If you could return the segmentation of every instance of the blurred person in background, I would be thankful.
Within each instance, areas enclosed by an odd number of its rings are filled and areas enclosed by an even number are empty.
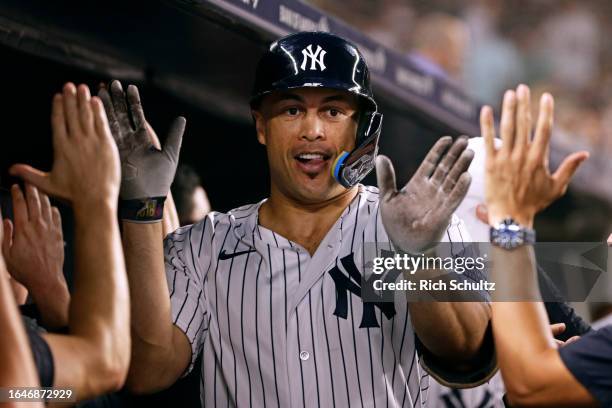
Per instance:
[[[501,0],[483,0],[470,3],[463,14],[470,29],[470,44],[465,62],[465,88],[473,97],[482,102],[493,104],[497,102],[503,90],[519,82],[524,76],[523,58],[515,44],[502,36],[499,31],[499,22],[507,5]]]
[[[542,23],[539,30],[539,48],[538,53],[546,59],[553,80],[574,91],[579,91],[589,85],[592,79],[598,76],[599,68],[600,43],[602,34],[597,16],[586,3],[573,0],[563,0],[555,2],[555,7],[551,9],[551,13]]]
[[[199,176],[192,167],[183,164],[178,166],[174,180],[171,186],[171,191],[179,218],[180,226],[182,226],[196,223],[201,220],[212,210],[206,192],[203,187]]]
[[[434,13],[416,19],[416,26],[412,35],[413,45],[413,50],[409,55],[410,60],[419,68],[426,73],[445,79],[458,80],[462,79],[464,63],[469,39],[469,33],[467,25],[460,19],[450,15],[439,13]]]
[[[67,334],[41,333],[28,329],[42,386],[72,389],[78,401],[121,388],[126,378],[130,357],[130,316],[128,288],[117,218],[117,209],[120,175],[120,165],[116,146],[112,138],[102,103],[98,98],[91,98],[88,88],[83,84],[77,88],[70,82],[64,86],[63,93],[53,96],[52,121],[54,156],[52,170],[47,173],[23,164],[13,165],[9,172],[48,194],[71,203],[75,222],[75,281],[67,319]],[[11,259],[18,260],[26,256],[15,252],[30,250],[27,245],[21,245],[19,241],[33,233],[31,229],[42,228],[41,224],[54,223],[53,211],[34,187],[27,187],[26,199],[18,188],[14,187],[14,193],[18,203],[15,213],[13,242],[9,249]],[[49,245],[57,250],[56,258],[61,256],[60,247]]]

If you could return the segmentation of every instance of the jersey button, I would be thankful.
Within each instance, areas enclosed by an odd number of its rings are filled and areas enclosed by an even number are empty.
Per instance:
[[[299,355],[300,359],[303,361],[305,361],[309,359],[310,355],[308,351],[301,351]]]

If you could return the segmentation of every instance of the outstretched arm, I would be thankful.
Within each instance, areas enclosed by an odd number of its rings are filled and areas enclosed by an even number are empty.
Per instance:
[[[502,149],[496,150],[493,145],[494,131],[492,112],[489,107],[483,108],[481,115],[481,127],[487,148],[486,171],[486,198],[490,223],[493,227],[509,216],[523,226],[531,228],[536,213],[564,194],[570,179],[581,162],[589,156],[586,152],[575,153],[566,158],[555,173],[550,174],[548,167],[548,150],[552,130],[553,100],[549,93],[542,96],[539,115],[534,137],[531,141],[530,95],[527,87],[521,84],[516,91],[507,91],[504,97],[501,125]],[[550,330],[545,308],[541,302],[493,302],[493,328],[499,366],[506,386],[508,399],[517,406],[562,406],[593,405],[595,401],[589,393],[575,378],[564,364]],[[533,250],[529,245],[509,250],[494,246],[491,250],[491,277],[504,292],[514,298],[539,299],[536,264]],[[508,322],[512,322],[512,330],[507,329]]]
[[[449,136],[438,139],[413,177],[401,190],[397,191],[394,171],[390,160],[383,156],[379,156],[376,167],[379,187],[381,191],[381,210],[383,223],[388,234],[395,247],[410,253],[422,253],[432,249],[440,242],[451,220],[452,215],[467,192],[471,179],[467,170],[473,157],[473,152],[467,148],[467,141],[466,137],[459,138],[453,143]],[[410,302],[410,314],[418,337],[432,354],[454,364],[466,363],[477,356],[482,347],[490,317],[490,308],[486,303],[474,302]],[[416,276],[424,272],[418,271]]]
[[[19,387],[36,387],[40,385],[27,338],[10,285],[4,260],[0,255],[0,333],[0,361],[2,361],[2,370],[0,370],[0,388]],[[29,403],[17,402],[5,405],[9,407],[43,407],[43,403]],[[0,237],[3,229],[0,225]]]
[[[85,399],[121,388],[126,376],[130,357],[129,302],[127,283],[116,213],[120,176],[119,159],[116,147],[112,139],[102,104],[98,98],[91,98],[87,86],[81,85],[77,88],[71,83],[65,85],[63,94],[56,94],[53,100],[52,120],[54,151],[54,162],[50,173],[42,172],[26,165],[16,165],[11,168],[12,173],[45,192],[70,202],[74,210],[76,249],[74,290],[70,306],[68,319],[69,335],[48,334],[44,336],[50,346],[55,364],[55,387],[72,387],[78,399]]]
[[[136,215],[127,213],[123,218],[123,241],[131,298],[132,328],[132,356],[127,383],[128,388],[134,392],[145,393],[165,388],[174,383],[187,368],[191,357],[191,347],[184,333],[173,324],[171,316],[171,306],[165,272],[163,249],[163,236],[166,232],[159,215],[139,220]],[[155,198],[162,199],[167,196],[175,173],[185,122],[184,118],[178,118],[174,123],[163,150],[156,148],[155,143],[159,143],[145,119],[137,88],[131,84],[125,93],[119,81],[112,81],[109,92],[105,89],[100,90],[99,95],[103,102],[108,115],[112,131],[120,153],[123,171],[122,178],[121,197],[122,203],[143,202]],[[130,121],[131,114],[133,125]]]

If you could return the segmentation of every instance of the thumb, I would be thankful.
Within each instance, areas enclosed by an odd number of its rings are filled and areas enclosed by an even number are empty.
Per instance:
[[[166,140],[164,146],[164,151],[175,163],[178,162],[178,159],[181,146],[186,123],[186,119],[183,117],[179,117],[174,120],[171,126]]]
[[[576,171],[579,165],[589,157],[589,153],[585,151],[581,151],[572,154],[565,158],[557,170],[553,175],[553,177],[557,183],[561,188],[560,190],[564,193],[567,186],[571,178]]]
[[[394,169],[392,164],[389,158],[383,155],[378,155],[376,159],[376,169],[377,183],[381,193],[381,198],[386,199],[396,192],[396,181]]]
[[[33,185],[49,195],[55,195],[51,185],[49,173],[41,171],[32,167],[28,165],[22,164],[16,164],[9,169],[9,173],[14,176],[18,177],[27,182]]]
[[[565,323],[557,323],[555,324],[551,324],[551,331],[554,337],[555,337],[561,334],[566,330],[566,326]]]

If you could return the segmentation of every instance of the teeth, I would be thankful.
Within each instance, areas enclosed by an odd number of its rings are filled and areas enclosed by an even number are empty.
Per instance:
[[[325,157],[321,154],[315,153],[304,153],[299,155],[298,154],[298,158],[305,160],[319,159],[323,159]]]

